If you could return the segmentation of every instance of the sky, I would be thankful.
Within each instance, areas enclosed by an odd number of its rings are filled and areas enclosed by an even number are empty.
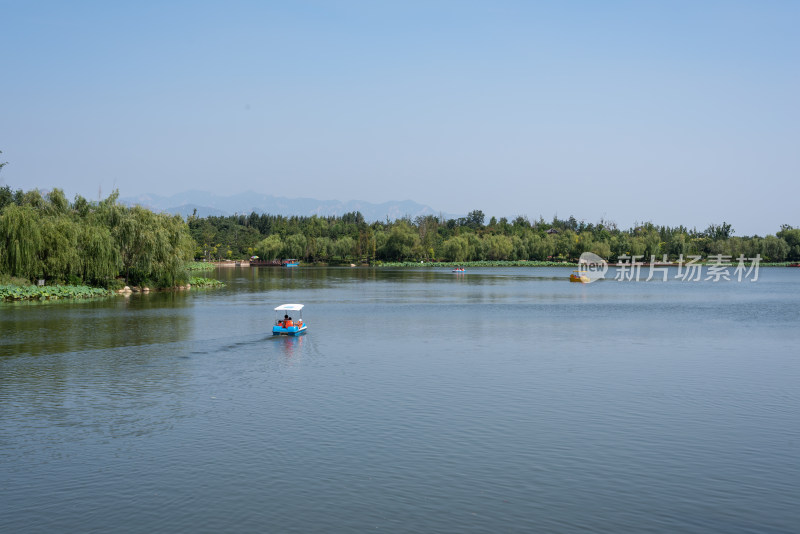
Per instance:
[[[250,190],[277,196],[379,202],[410,199],[451,215],[481,209],[488,217],[575,218],[589,222],[610,221],[625,229],[641,222],[702,229],[724,221],[732,224],[737,235],[774,234],[782,224],[800,225],[797,206],[800,187],[800,1],[569,1],[315,1],[29,2],[0,0],[0,160],[9,163],[0,173],[0,184],[23,190],[59,188],[94,200],[118,188],[122,197],[201,190],[226,195]]]

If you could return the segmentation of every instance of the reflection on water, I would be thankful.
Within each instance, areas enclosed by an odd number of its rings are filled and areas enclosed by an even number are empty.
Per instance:
[[[287,361],[290,361],[300,357],[302,353],[303,345],[307,334],[297,336],[273,336],[274,342],[278,344],[284,355]]]
[[[28,354],[47,354],[99,349],[113,347],[178,341],[191,337],[192,319],[180,310],[190,305],[190,301],[185,294],[170,292],[145,294],[94,301],[0,303],[0,327],[3,333],[0,343],[0,357]]]
[[[61,457],[65,455],[63,445],[82,441],[93,435],[114,439],[126,436],[141,436],[172,427],[176,417],[174,384],[186,371],[173,357],[184,352],[182,342],[192,337],[193,321],[185,312],[191,301],[184,295],[173,293],[154,293],[93,301],[69,301],[38,303],[0,303],[0,324],[3,334],[0,344],[0,413],[12,414],[30,430],[36,429],[37,442],[28,443],[16,452],[35,451],[39,445]],[[3,449],[3,455],[8,456],[10,451]]]
[[[471,269],[461,276],[439,269],[302,268],[230,268],[213,273],[228,285],[218,290],[142,295],[99,302],[0,305],[0,504],[0,532],[164,531],[391,532],[793,532],[800,523],[800,424],[796,411],[800,401],[799,316],[800,270],[763,269],[758,284],[619,283],[607,280],[587,285],[568,283],[569,268]],[[302,302],[309,333],[299,337],[271,336],[274,306]]]

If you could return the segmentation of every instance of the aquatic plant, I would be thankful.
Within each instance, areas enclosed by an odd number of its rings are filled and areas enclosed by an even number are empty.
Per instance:
[[[185,269],[188,271],[203,271],[212,270],[216,267],[213,263],[205,262],[193,261],[195,262],[190,262],[186,265]]]
[[[203,288],[212,288],[223,287],[225,284],[219,280],[201,277],[190,277],[189,282],[192,287]]]
[[[29,285],[25,286],[11,285],[0,285],[0,300],[44,300],[67,299],[82,299],[112,296],[114,293],[110,290],[85,286],[37,286]]]

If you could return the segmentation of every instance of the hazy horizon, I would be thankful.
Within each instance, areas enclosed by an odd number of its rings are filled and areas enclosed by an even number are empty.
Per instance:
[[[604,218],[625,229],[639,222],[703,229],[726,220],[739,235],[774,234],[782,224],[800,225],[795,200],[800,192],[800,114],[795,95],[800,93],[800,38],[795,29],[800,3],[754,4],[742,2],[604,3],[537,4],[512,1],[493,3],[444,1],[391,3],[310,1],[305,3],[255,2],[117,5],[98,2],[2,2],[5,25],[0,44],[6,52],[0,89],[0,161],[10,162],[0,173],[0,184],[17,189],[58,188],[93,199],[117,189],[124,198],[152,193],[167,196],[193,189],[225,196],[250,190],[279,197],[381,203],[408,199],[444,213],[461,214],[480,208],[488,217],[569,218],[595,223]]]

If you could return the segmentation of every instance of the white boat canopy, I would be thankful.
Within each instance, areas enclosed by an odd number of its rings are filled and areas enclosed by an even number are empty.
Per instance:
[[[300,311],[305,306],[302,304],[284,304],[279,306],[274,309],[276,311]]]

